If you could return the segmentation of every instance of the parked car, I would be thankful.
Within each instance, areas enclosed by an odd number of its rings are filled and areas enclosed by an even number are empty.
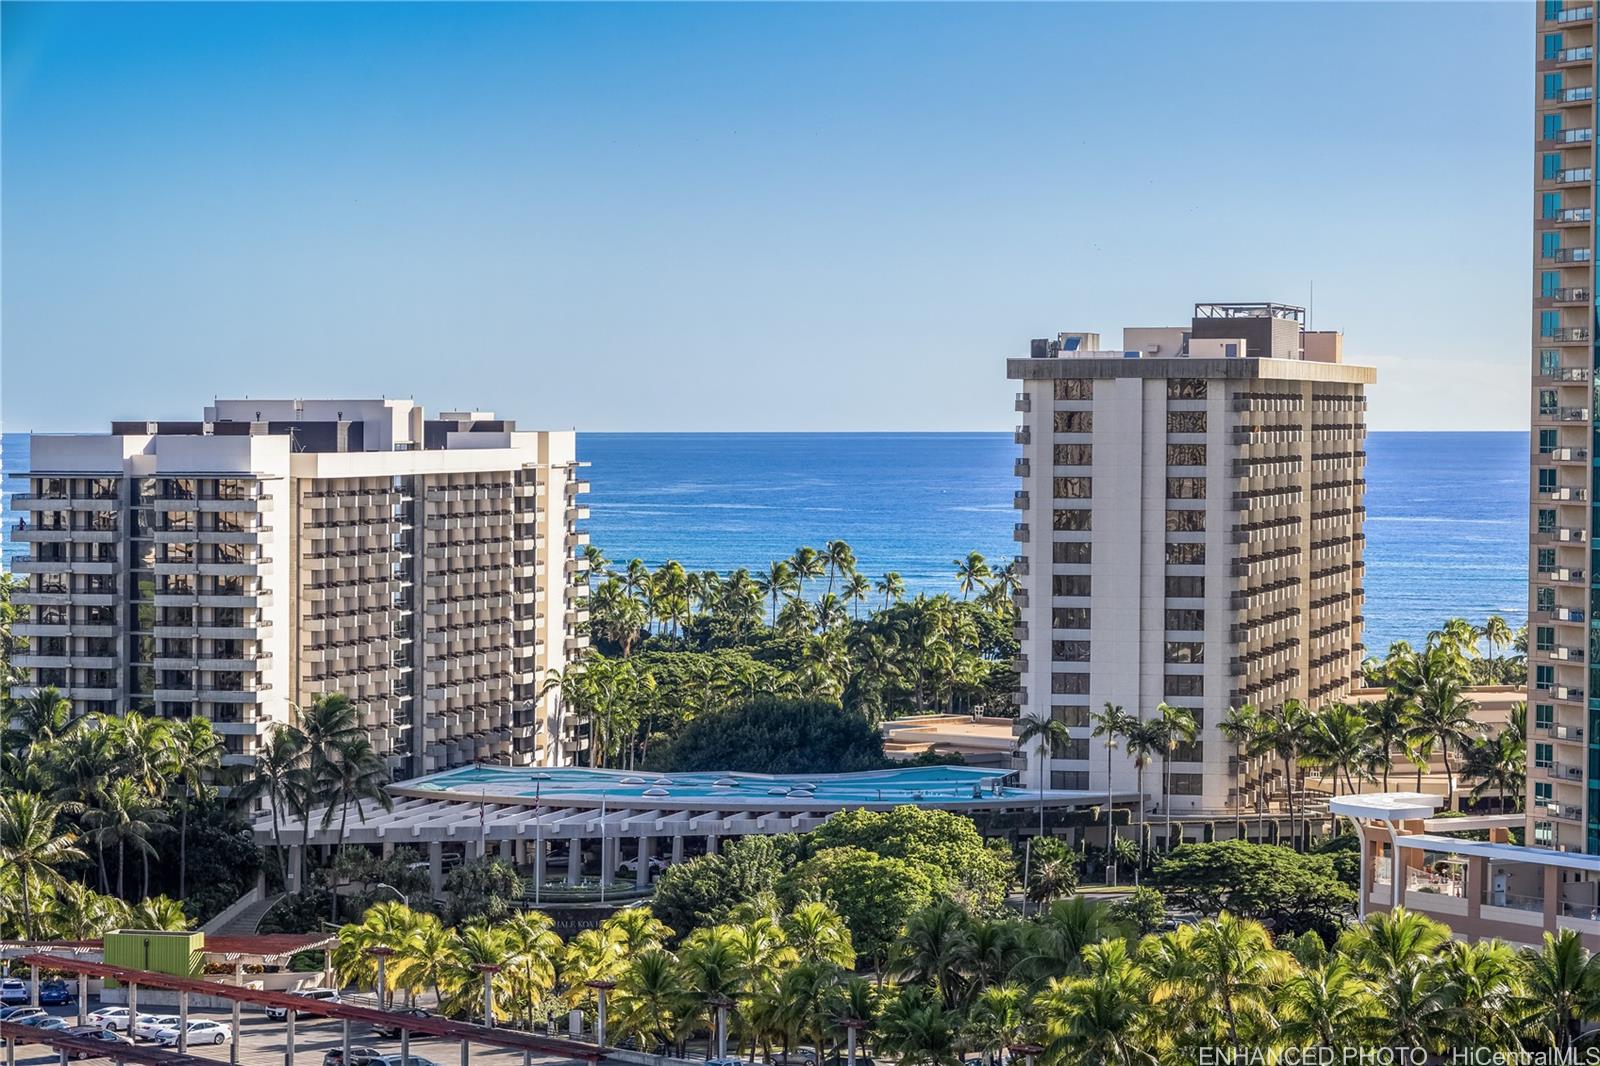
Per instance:
[[[321,988],[316,988],[288,993],[291,995],[311,1000],[326,1002],[339,1002],[340,998],[337,989]],[[287,1010],[282,1006],[270,1005],[265,1010],[266,1016],[273,1020],[284,1020],[287,1016]]]
[[[825,1060],[826,1066],[848,1066],[848,1057],[837,1052],[829,1055]],[[862,1054],[858,1051],[855,1057],[855,1066],[876,1066],[875,1061],[870,1057]],[[982,1060],[966,1060],[963,1066],[971,1066],[975,1062],[983,1066]]]
[[[387,1055],[371,1060],[371,1066],[403,1066],[401,1055]],[[438,1062],[414,1054],[407,1056],[410,1066],[439,1066]]]
[[[133,1043],[128,1038],[110,1029],[101,1028],[91,1025],[71,1027],[65,1030],[67,1034],[84,1039],[102,1042],[109,1045],[125,1046]],[[114,1052],[110,1047],[104,1052],[73,1051],[68,1054],[72,1059],[79,1059],[105,1057],[109,1058],[114,1057]]]
[[[71,990],[66,982],[59,978],[51,978],[42,982],[39,991],[39,1004],[44,1005],[58,1006],[68,1004],[71,999]]]
[[[774,1066],[816,1066],[817,1060],[817,1054],[815,1049],[809,1046],[798,1046],[788,1050],[786,1054],[781,1054],[770,1057],[767,1061]]]
[[[191,1046],[203,1044],[221,1045],[231,1040],[231,1027],[219,1022],[208,1020],[190,1020],[187,1027],[187,1045]],[[173,1047],[177,1045],[182,1029],[177,1025],[161,1028],[155,1038],[162,1047]]]
[[[180,1018],[176,1015],[155,1015],[141,1014],[134,1022],[131,1035],[136,1039],[157,1040],[159,1032],[166,1028],[178,1026]]]
[[[41,1008],[25,1004],[8,1006],[0,1009],[0,1021],[20,1022],[25,1017],[36,1014],[46,1014]]]
[[[125,1032],[128,1030],[130,1013],[128,1007],[105,1007],[90,1013],[87,1017],[87,1023],[95,1027]]]
[[[15,1024],[24,1025],[49,1030],[64,1030],[69,1028],[68,1023],[62,1018],[46,1014],[42,1012],[29,1015],[20,1018],[14,1019]]]
[[[13,978],[0,979],[0,1003],[13,1004],[25,1004],[29,1002],[31,997],[27,983],[21,979]]]
[[[400,1027],[398,1020],[394,1023],[373,1023],[371,1027],[374,1034],[380,1037],[388,1039],[398,1038],[400,1034]],[[435,1016],[433,1012],[419,1007],[410,1007],[389,1012],[399,1018],[426,1018]]]
[[[352,1045],[350,1049],[350,1066],[368,1066],[372,1061],[383,1057],[385,1053],[380,1050],[369,1046],[359,1045]],[[343,1047],[336,1047],[325,1053],[322,1062],[322,1066],[343,1066]]]

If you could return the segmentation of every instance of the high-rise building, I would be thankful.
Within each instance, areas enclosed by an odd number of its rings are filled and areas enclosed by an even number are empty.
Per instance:
[[[1595,403],[1593,389],[1595,302],[1593,298],[1594,208],[1595,7],[1547,0],[1538,6],[1532,369],[1533,374],[1528,703],[1532,711],[1528,761],[1530,843],[1600,853],[1600,771],[1585,742],[1600,726],[1600,684],[1590,670],[1593,659],[1591,574],[1597,569],[1590,557],[1594,532],[1591,461]]]
[[[1148,720],[1162,702],[1192,711],[1199,735],[1170,753],[1170,807],[1197,834],[1197,820],[1255,808],[1259,781],[1250,778],[1221,729],[1229,706],[1275,707],[1292,698],[1317,706],[1343,698],[1359,671],[1362,645],[1365,395],[1375,371],[1343,362],[1341,334],[1305,330],[1303,310],[1281,304],[1198,304],[1188,326],[1125,329],[1120,349],[1103,350],[1097,334],[1071,333],[1032,342],[1031,357],[1008,360],[1008,376],[1021,382],[1016,539],[1020,544],[1021,713],[1052,716],[1068,726],[1073,739],[1049,757],[1049,788],[1104,790],[1108,787],[1105,739],[1093,737],[1090,715],[1108,702]],[[1138,781],[1134,763],[1119,749],[1110,762],[1111,786],[1131,792]],[[1151,804],[1159,803],[1161,766],[1152,766],[1143,783]],[[1031,751],[1024,781],[1034,786],[1039,767]]]
[[[397,778],[481,760],[523,764],[562,762],[581,742],[541,687],[585,642],[579,635],[584,507],[572,432],[529,432],[482,412],[446,413],[430,420],[414,402],[397,400],[218,401],[194,422],[117,422],[104,434],[34,434],[26,489],[12,499],[24,517],[9,534],[30,549],[13,567],[28,583],[13,599],[23,611],[13,630],[28,646],[12,661],[28,673],[18,698],[52,685],[71,701],[74,713],[136,711],[172,718],[207,717],[226,741],[226,763],[249,764],[270,729],[322,694],[343,693],[358,706],[363,726]]]

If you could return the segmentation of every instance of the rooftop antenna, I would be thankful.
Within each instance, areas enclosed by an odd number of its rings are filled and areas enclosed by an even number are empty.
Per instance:
[[[1307,313],[1307,331],[1314,331],[1314,280],[1309,282],[1309,293]]]

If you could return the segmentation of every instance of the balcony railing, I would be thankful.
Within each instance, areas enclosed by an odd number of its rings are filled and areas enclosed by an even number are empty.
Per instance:
[[[1587,247],[1579,248],[1558,248],[1540,256],[1544,261],[1555,263],[1586,263],[1592,261],[1592,249]]]
[[[1578,62],[1593,59],[1595,52],[1593,45],[1588,45],[1557,50],[1555,54],[1545,58],[1558,62]]]
[[[1555,99],[1560,103],[1578,103],[1594,100],[1594,86],[1578,86],[1560,90]]]
[[[1595,9],[1591,4],[1582,7],[1563,10],[1557,13],[1551,21],[1560,24],[1567,24],[1592,20],[1595,14]]]
[[[1558,327],[1540,334],[1547,340],[1559,343],[1568,342],[1588,342],[1591,338],[1591,331],[1586,327]]]
[[[1540,375],[1543,380],[1560,382],[1581,383],[1588,382],[1591,376],[1590,369],[1583,367],[1561,367],[1551,372]]]
[[[1574,727],[1551,722],[1535,724],[1535,732],[1543,736],[1558,740],[1567,741],[1581,742],[1583,738],[1583,729],[1579,727]]]
[[[1549,212],[1542,216],[1542,220],[1559,224],[1574,223],[1586,223],[1593,220],[1593,209],[1588,207],[1572,207]]]
[[[1557,171],[1551,180],[1558,184],[1588,183],[1592,181],[1594,172],[1592,167],[1581,167],[1579,168],[1568,168]]]
[[[1588,288],[1580,287],[1567,287],[1565,288],[1558,288],[1543,294],[1546,299],[1550,299],[1557,303],[1576,303],[1580,304],[1590,302],[1591,292]],[[1585,336],[1573,339],[1589,339]]]
[[[1556,131],[1554,136],[1540,139],[1540,146],[1546,148],[1556,148],[1578,144],[1585,144],[1593,141],[1593,127],[1587,127],[1571,129]]]

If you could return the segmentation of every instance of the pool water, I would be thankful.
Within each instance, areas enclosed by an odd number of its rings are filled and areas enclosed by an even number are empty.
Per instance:
[[[1030,795],[1026,790],[1006,787],[1002,783],[1013,774],[1010,770],[954,766],[916,767],[849,774],[768,775],[741,773],[659,773],[570,767],[548,768],[516,768],[481,766],[447,771],[403,784],[408,789],[485,796],[612,798],[619,801],[691,799],[700,800],[723,798],[761,802],[815,799],[818,803],[951,802]]]

